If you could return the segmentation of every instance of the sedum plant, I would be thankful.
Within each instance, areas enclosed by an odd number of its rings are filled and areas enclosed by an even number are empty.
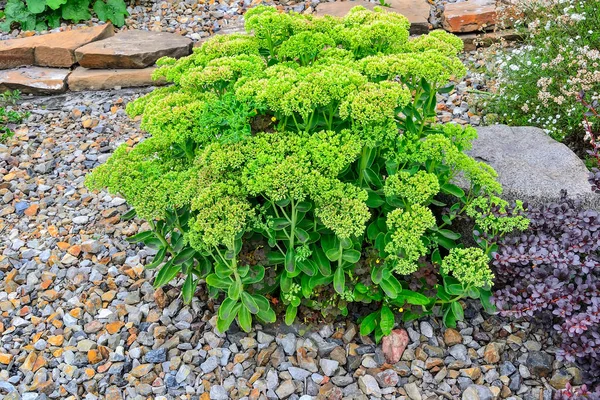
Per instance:
[[[225,331],[235,319],[242,329],[250,330],[253,318],[272,323],[276,316],[271,303],[285,306],[285,321],[292,324],[300,306],[330,314],[347,314],[350,303],[374,303],[378,310],[362,319],[361,334],[375,333],[377,340],[392,330],[398,309],[406,320],[428,313],[442,312],[448,326],[464,316],[459,300],[467,297],[480,298],[487,308],[493,276],[487,266],[494,242],[483,239],[526,226],[527,220],[517,215],[492,216],[490,209],[502,209],[507,205],[496,196],[502,191],[492,168],[465,155],[476,135],[474,128],[434,124],[437,92],[450,91],[449,80],[466,72],[456,54],[463,48],[461,40],[440,30],[418,39],[408,40],[409,20],[398,14],[356,7],[344,18],[286,14],[262,5],[246,12],[246,28],[249,33],[212,37],[190,56],[179,60],[162,58],[155,75],[173,83],[127,105],[130,115],[141,115],[141,125],[152,137],[132,148],[122,145],[107,162],[86,178],[88,187],[122,194],[134,208],[127,217],[137,214],[153,228],[128,239],[157,249],[157,255],[147,268],[158,268],[155,287],[177,278],[183,279],[182,296],[189,303],[199,282],[205,281],[211,296],[226,295],[218,313],[218,329]],[[468,215],[489,234],[479,236],[480,247],[465,249],[455,228],[458,217]],[[427,266],[436,268],[436,279],[413,291],[415,273]],[[454,184],[459,177],[469,184],[467,192]]]

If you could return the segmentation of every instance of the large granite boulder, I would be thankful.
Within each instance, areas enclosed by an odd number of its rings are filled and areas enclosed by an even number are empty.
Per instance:
[[[473,142],[473,149],[468,153],[473,157],[490,165],[495,169],[504,188],[503,197],[509,200],[518,199],[537,205],[546,204],[558,201],[561,196],[561,190],[566,190],[570,198],[580,200],[583,206],[600,210],[600,195],[593,192],[588,181],[588,171],[582,160],[563,144],[552,139],[541,129],[533,127],[511,127],[502,125],[478,128],[479,138]]]

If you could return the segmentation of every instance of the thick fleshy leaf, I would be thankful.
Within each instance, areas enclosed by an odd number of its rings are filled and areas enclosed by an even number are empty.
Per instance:
[[[240,280],[239,279],[235,279],[229,287],[228,290],[228,297],[234,300],[238,300],[242,291],[242,285]]]
[[[184,302],[184,303],[189,304],[191,301],[195,293],[198,282],[199,281],[194,278],[193,274],[188,274],[182,288],[182,295]]]
[[[228,289],[229,287],[233,282],[231,278],[221,278],[216,274],[211,274],[206,277],[206,281],[207,285],[220,289]]]
[[[353,264],[358,262],[359,261],[361,256],[361,252],[357,250],[351,249],[347,249],[349,250],[344,250],[342,254],[342,258],[343,260]]]
[[[171,280],[177,276],[181,269],[181,265],[173,265],[170,261],[161,268],[155,279],[153,286],[156,288],[160,287],[171,281]]]
[[[285,318],[285,322],[287,325],[291,325],[295,320],[297,312],[297,307],[294,306],[290,304],[287,308],[286,311]]]
[[[343,268],[338,266],[335,271],[334,276],[333,285],[334,283],[334,289],[337,293],[341,294],[344,293],[345,289],[345,273]]]
[[[241,293],[241,297],[243,305],[253,314],[257,314],[259,311],[259,307],[254,298],[248,293],[244,291],[244,292]]]
[[[187,247],[174,257],[173,262],[176,265],[182,264],[186,262],[192,258],[196,252],[196,250],[190,247]]]
[[[363,336],[369,335],[370,333],[374,331],[377,325],[376,321],[379,315],[379,311],[376,311],[366,316],[362,321],[360,325],[360,335]]]
[[[239,308],[237,319],[238,319],[238,323],[241,329],[246,332],[250,332],[250,331],[252,327],[252,317],[250,311],[245,307],[243,306]]]
[[[380,313],[380,327],[384,335],[389,335],[391,332],[395,324],[395,316],[391,309],[387,306],[383,306]]]

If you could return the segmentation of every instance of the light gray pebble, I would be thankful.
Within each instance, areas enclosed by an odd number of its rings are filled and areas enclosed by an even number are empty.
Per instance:
[[[229,395],[227,391],[223,386],[219,385],[212,385],[210,389],[210,399],[213,400],[227,400],[229,399]]]
[[[291,366],[293,367],[288,367],[288,371],[294,380],[304,381],[307,377],[311,375],[311,372],[301,368]]]
[[[210,357],[205,360],[200,366],[202,370],[205,374],[207,374],[213,371],[218,367],[219,363],[217,357],[213,356]]]
[[[420,326],[421,334],[422,334],[428,338],[432,338],[434,334],[433,329],[433,328],[429,322],[425,321],[421,321]]]

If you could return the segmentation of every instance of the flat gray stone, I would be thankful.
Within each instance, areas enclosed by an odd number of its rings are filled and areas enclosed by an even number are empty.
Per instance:
[[[75,55],[80,65],[86,68],[104,69],[117,68],[145,68],[153,64],[160,58],[164,56],[179,58],[191,54],[192,40],[173,33],[132,30],[119,33],[113,37],[90,43],[77,49]]]
[[[579,200],[586,208],[600,209],[600,195],[593,192],[588,181],[588,171],[582,160],[565,145],[554,140],[541,129],[533,127],[511,127],[503,125],[495,125],[476,129],[480,137],[473,142],[473,149],[468,153],[477,160],[484,161],[495,169],[504,189],[502,197],[508,200],[523,200],[535,206],[559,201],[561,197],[561,190],[566,190],[569,197]]]

